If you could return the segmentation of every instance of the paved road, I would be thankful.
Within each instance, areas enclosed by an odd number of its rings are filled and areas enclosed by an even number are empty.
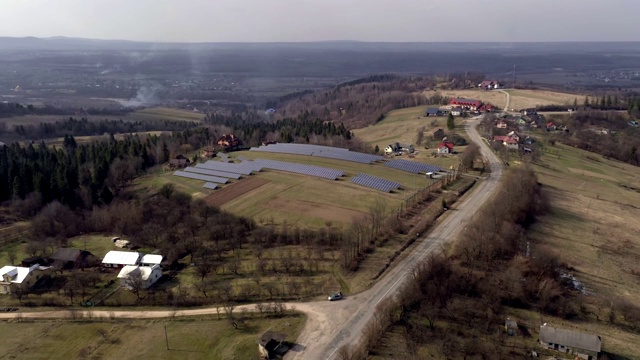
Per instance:
[[[309,317],[300,336],[296,341],[299,345],[295,350],[288,353],[285,359],[307,359],[316,360],[333,359],[338,348],[344,344],[352,344],[358,341],[363,329],[371,319],[376,305],[385,299],[394,296],[413,269],[429,255],[439,252],[443,245],[456,239],[463,226],[494,193],[498,186],[502,173],[502,166],[499,160],[483,141],[475,129],[479,121],[479,117],[467,121],[467,131],[472,141],[479,144],[483,155],[490,165],[491,172],[486,179],[478,183],[475,190],[468,194],[466,198],[454,206],[427,235],[419,239],[408,254],[385,274],[371,289],[340,301],[330,302],[286,303],[287,307],[302,311]],[[85,316],[123,318],[157,318],[177,316],[197,316],[217,314],[216,307],[174,311],[169,310],[151,311],[81,311]],[[28,318],[63,318],[72,316],[69,311],[44,311],[29,313],[0,313],[0,319],[14,318],[18,316]],[[254,311],[255,305],[237,306],[236,311],[243,309]]]

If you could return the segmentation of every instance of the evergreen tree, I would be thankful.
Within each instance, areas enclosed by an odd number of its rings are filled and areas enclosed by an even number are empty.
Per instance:
[[[449,130],[453,130],[455,127],[455,121],[453,116],[450,112],[447,119],[447,127]]]
[[[589,96],[585,97],[584,103],[584,107],[588,107],[590,106],[589,97],[587,97]]]
[[[611,107],[613,104],[611,95],[609,95],[607,96],[606,105],[607,107]]]

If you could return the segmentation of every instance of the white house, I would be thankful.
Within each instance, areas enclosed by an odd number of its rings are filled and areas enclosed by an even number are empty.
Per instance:
[[[129,288],[133,288],[137,286],[143,289],[147,289],[162,277],[162,268],[158,265],[148,266],[126,265],[121,270],[117,277],[120,281],[122,286]]]
[[[162,261],[163,257],[162,255],[152,254],[145,254],[140,261],[141,266],[147,266],[160,265]]]
[[[128,265],[137,265],[142,257],[142,254],[137,252],[113,251],[109,251],[104,257],[102,261],[103,267],[121,268]]]
[[[37,264],[30,267],[25,267],[5,266],[0,269],[0,294],[11,294],[11,288],[18,286],[27,289],[33,286],[46,272],[50,267],[41,266]]]

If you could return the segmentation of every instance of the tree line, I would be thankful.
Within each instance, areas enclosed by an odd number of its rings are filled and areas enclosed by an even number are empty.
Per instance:
[[[122,140],[117,140],[111,137],[109,141],[98,141],[82,145],[77,144],[73,136],[65,135],[62,148],[50,148],[43,143],[24,146],[16,143],[0,147],[0,201],[13,200],[31,206],[41,205],[57,200],[73,209],[77,207],[90,207],[94,204],[111,202],[116,192],[130,180],[152,166],[163,163],[184,150],[201,147],[209,142],[209,132],[205,127],[166,135],[154,136],[128,136]]]
[[[6,124],[0,123],[0,135],[8,135],[12,134],[19,138],[32,140],[62,137],[67,134],[72,134],[75,136],[87,136],[108,134],[127,133],[151,131],[181,131],[185,129],[194,128],[200,125],[196,122],[175,121],[163,120],[127,121],[121,120],[106,120],[90,121],[85,118],[78,119],[71,117],[67,119],[50,123],[26,124],[28,125],[20,124],[9,128]]]
[[[0,103],[0,118],[28,115],[66,115],[72,113],[74,113],[79,109],[55,107],[50,105],[40,106],[35,106],[31,104],[22,104],[14,102],[8,102],[6,103]],[[95,108],[90,108],[86,110],[81,109],[81,111],[94,115],[122,115],[132,111],[131,109],[121,108],[123,109]]]

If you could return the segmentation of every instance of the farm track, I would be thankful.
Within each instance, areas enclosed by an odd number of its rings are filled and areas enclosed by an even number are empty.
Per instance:
[[[214,190],[213,193],[208,196],[204,199],[207,204],[211,206],[219,207],[228,202],[234,199],[269,182],[269,180],[253,176],[245,179],[238,180],[234,183],[226,186],[219,190]]]
[[[480,145],[482,154],[489,164],[491,171],[487,179],[478,183],[475,190],[468,194],[439,220],[434,228],[418,240],[404,259],[388,270],[384,276],[370,289],[337,302],[324,301],[301,303],[286,303],[286,307],[306,313],[308,319],[302,332],[296,342],[300,345],[285,355],[285,359],[333,359],[336,352],[342,345],[357,343],[363,330],[372,318],[377,304],[386,299],[394,296],[411,274],[415,267],[429,256],[440,252],[443,246],[455,240],[463,229],[465,224],[494,194],[498,187],[502,174],[502,163],[480,137],[475,128],[480,118],[474,118],[467,122],[466,130],[473,141]],[[217,314],[216,307],[173,311],[169,310],[145,311],[79,311],[73,316],[87,316],[111,318],[158,318],[178,316],[200,316]],[[27,313],[12,313],[0,314],[0,319],[20,318],[71,318],[71,312],[62,310]],[[243,309],[255,311],[255,305],[236,306],[236,311]]]

